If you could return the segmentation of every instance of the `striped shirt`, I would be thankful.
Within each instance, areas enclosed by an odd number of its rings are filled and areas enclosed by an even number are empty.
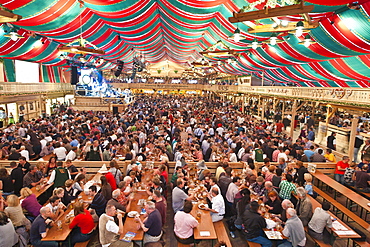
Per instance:
[[[291,199],[291,194],[293,191],[296,195],[296,187],[293,183],[289,182],[286,180],[282,180],[279,186],[280,190],[279,196],[284,200],[285,199]]]

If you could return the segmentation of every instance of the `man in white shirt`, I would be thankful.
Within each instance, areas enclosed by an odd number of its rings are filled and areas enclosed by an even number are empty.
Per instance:
[[[76,156],[77,147],[72,147],[71,151],[68,153],[65,159],[66,160],[70,160],[72,161],[76,159],[77,155]]]
[[[225,205],[224,200],[222,196],[217,188],[213,188],[211,191],[212,198],[211,202],[212,204],[212,208],[207,208],[206,206],[205,210],[207,210],[211,212],[212,222],[216,222],[221,220],[224,218],[225,210]]]
[[[26,150],[25,146],[21,146],[20,149],[20,155],[26,158],[26,161],[29,161],[29,152],[30,151]]]
[[[117,213],[115,206],[111,205],[108,204],[106,208],[106,213],[102,214],[99,219],[99,234],[100,242],[102,245],[102,247],[109,247],[107,246],[114,247],[122,246],[125,247],[131,247],[133,246],[133,242],[125,242],[120,240],[120,235],[124,233],[123,230],[123,226],[122,215]],[[115,222],[113,216],[117,215],[118,222],[118,226]]]

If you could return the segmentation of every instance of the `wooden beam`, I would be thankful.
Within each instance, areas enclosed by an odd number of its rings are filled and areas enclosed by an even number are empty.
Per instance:
[[[17,15],[7,11],[0,9],[0,23],[16,22],[17,21],[23,18],[22,17],[21,15]]]
[[[276,27],[274,27],[274,24],[258,25],[257,24],[254,28],[250,28],[249,27],[248,32],[253,33],[272,32],[282,32],[295,30],[297,22],[289,22],[287,26],[282,26],[280,25]],[[314,22],[310,23],[305,21],[304,24],[304,29],[313,29],[318,27],[319,26],[319,22]]]
[[[104,55],[105,53],[105,51],[99,49],[95,49],[87,48],[80,46],[62,46],[57,49],[60,51],[77,54],[99,54]]]
[[[301,4],[297,4],[295,5],[285,6],[283,7],[279,7],[254,11],[242,13],[233,13],[233,17],[228,18],[231,23],[234,23],[246,21],[250,21],[269,18],[276,17],[302,14],[312,12],[314,8],[314,5],[304,6]]]
[[[354,155],[354,148],[355,140],[357,133],[357,128],[359,120],[360,119],[356,116],[355,115],[351,122],[351,128],[350,137],[349,146],[348,155],[350,159],[350,161],[353,161]]]
[[[289,136],[292,137],[293,140],[294,130],[295,117],[297,112],[297,100],[294,100],[294,102],[292,108],[291,120],[290,127],[290,132]]]

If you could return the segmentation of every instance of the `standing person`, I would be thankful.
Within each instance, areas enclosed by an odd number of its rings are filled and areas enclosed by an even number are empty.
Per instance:
[[[108,205],[105,209],[105,213],[100,216],[99,221],[99,236],[100,244],[104,247],[131,247],[133,246],[133,242],[125,242],[120,240],[120,235],[124,233],[123,231],[123,227],[122,214],[117,214],[117,211],[114,205]],[[117,216],[118,221],[118,225],[115,223],[114,216]]]
[[[12,179],[12,178],[8,173],[8,171],[4,168],[0,168],[0,190],[4,191],[3,192],[3,195],[6,196],[14,193],[14,185]]]
[[[284,124],[279,121],[281,120],[278,120],[275,125],[276,127],[276,134],[279,135],[281,134],[284,127]]]
[[[348,169],[349,165],[349,157],[347,156],[343,156],[342,161],[339,161],[336,165],[335,174],[334,172],[334,177],[336,181],[342,184],[344,184],[344,174],[347,167]]]
[[[179,211],[175,214],[174,221],[174,231],[175,237],[178,242],[187,245],[185,244],[190,244],[194,243],[194,236],[193,229],[199,225],[198,221],[189,213],[192,211],[193,206],[192,202],[188,201],[185,201],[184,204],[183,211]]]
[[[308,231],[309,235],[316,239],[321,240],[323,240],[325,244],[329,244],[330,240],[330,234],[326,229],[326,227],[331,228],[332,228],[332,221],[331,216],[328,212],[331,206],[329,202],[324,201],[322,204],[322,208],[318,207],[316,208],[312,217],[309,223],[308,224]]]
[[[363,142],[363,137],[357,130],[356,135],[354,146],[354,153],[353,158],[354,156],[354,162],[358,163],[357,162],[359,151],[360,149],[363,144],[364,140]]]
[[[286,180],[282,180],[280,183],[279,188],[280,190],[279,195],[282,199],[286,199],[290,200],[292,197],[292,193],[296,194],[296,186],[292,183],[293,179],[291,175],[290,174],[286,174]]]
[[[12,169],[10,175],[11,179],[13,180],[14,188],[14,192],[16,195],[20,195],[20,190],[22,189],[23,185],[23,178],[24,174],[21,167],[16,164],[14,161],[10,163],[10,168]]]
[[[3,128],[4,126],[4,122],[6,118],[6,113],[3,107],[0,107],[0,128]]]
[[[41,241],[42,238],[46,237],[48,231],[54,224],[54,222],[49,218],[51,214],[51,209],[48,207],[42,207],[40,210],[40,215],[36,217],[36,218],[32,224],[30,232],[30,241],[32,245],[40,247],[58,247],[58,242],[54,241]]]
[[[166,214],[167,206],[166,199],[161,195],[160,191],[156,190],[154,190],[152,195],[154,202],[155,200],[155,205],[156,209],[160,212],[162,221],[162,227],[163,227],[166,221]],[[184,202],[188,202],[190,201],[186,201]]]
[[[366,157],[367,159],[370,158],[370,140],[365,140],[365,145],[362,150],[361,153],[362,153],[361,160],[365,159]]]
[[[250,204],[250,208],[244,212],[244,214],[242,217],[245,232],[245,236],[248,241],[257,243],[261,244],[262,247],[270,247],[272,246],[272,242],[262,235],[263,229],[267,227],[265,219],[258,213],[259,203],[253,200]]]
[[[99,145],[99,141],[97,140],[95,140],[90,148],[90,150],[87,155],[87,160],[90,161],[102,161],[103,159],[103,155],[101,149]]]
[[[66,180],[71,179],[71,176],[68,170],[69,169],[67,169],[63,167],[63,162],[59,161],[55,164],[57,164],[57,168],[54,169],[51,173],[49,180],[44,186],[45,187],[50,184],[54,183],[54,188],[56,188],[61,187],[65,185]]]
[[[282,243],[277,246],[279,247],[304,247],[306,243],[306,238],[304,229],[303,225],[301,221],[296,214],[296,212],[293,208],[289,208],[286,210],[287,220],[285,226],[282,232],[284,236],[288,238],[287,240],[283,240],[283,242]]]
[[[327,147],[335,151],[336,149],[336,133],[334,132],[332,132],[330,136],[327,137]]]
[[[151,202],[153,201],[148,201],[145,206],[146,214],[147,212],[147,216],[143,221],[138,217],[140,216],[136,216],[135,219],[139,221],[139,224],[142,230],[145,232],[143,242],[144,246],[147,243],[154,242],[158,242],[160,239],[162,235],[162,228],[161,215],[159,211],[155,208],[155,203]]]
[[[27,134],[27,138],[29,139],[31,146],[32,144],[32,149],[36,156],[37,158],[41,151],[41,143],[39,138],[35,132],[31,129],[28,129]]]

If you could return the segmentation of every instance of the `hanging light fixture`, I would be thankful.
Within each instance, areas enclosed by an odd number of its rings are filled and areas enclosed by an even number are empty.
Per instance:
[[[240,30],[238,27],[234,32],[234,40],[235,42],[239,42],[241,37]]]
[[[221,61],[219,59],[217,62],[218,66],[222,65],[221,64]]]
[[[2,36],[10,38],[12,41],[17,41],[17,39],[24,38],[24,37],[18,34],[16,30],[12,29],[9,33],[10,34],[6,34]]]
[[[41,39],[41,38],[37,40],[36,40],[33,45],[34,48],[37,48],[43,45],[44,43]]]
[[[205,64],[205,60],[206,59],[202,58],[201,63],[203,66]]]
[[[302,35],[303,33],[304,24],[303,21],[299,21],[298,23],[297,21],[295,35],[298,37]]]
[[[227,62],[229,65],[232,61],[232,59],[230,58],[229,59],[228,57]]]
[[[208,66],[213,66],[213,63],[211,62],[207,63],[210,65]]]
[[[311,44],[311,37],[308,33],[305,37],[304,42],[305,47],[309,47]]]
[[[272,33],[271,37],[270,38],[270,45],[274,46],[275,45],[276,45],[277,38],[277,34],[276,33]]]
[[[257,39],[255,38],[254,38],[252,43],[252,47],[253,49],[257,49],[259,44]]]

